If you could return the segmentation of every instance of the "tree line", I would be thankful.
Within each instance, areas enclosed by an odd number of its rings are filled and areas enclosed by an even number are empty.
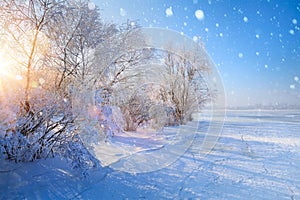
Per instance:
[[[101,19],[100,10],[97,6],[90,6],[88,0],[0,0],[0,22],[2,47],[10,50],[5,58],[10,60],[10,73],[22,77],[12,83],[2,77],[2,94],[0,98],[1,109],[6,111],[1,114],[1,151],[5,158],[16,161],[29,161],[55,154],[70,154],[70,150],[80,143],[78,123],[78,113],[74,113],[74,91],[78,94],[78,90],[89,90],[97,92],[105,90],[109,97],[105,104],[111,107],[113,112],[117,110],[117,116],[110,122],[118,126],[120,131],[135,131],[141,126],[145,125],[157,128],[170,125],[178,125],[183,124],[192,119],[192,114],[207,102],[213,95],[206,86],[202,77],[203,73],[209,72],[209,66],[206,58],[198,57],[202,47],[194,49],[182,49],[180,56],[168,51],[163,51],[149,48],[135,49],[136,44],[143,45],[147,39],[138,31],[139,25],[133,21],[128,21],[123,24],[104,23]],[[75,155],[73,150],[72,156],[80,159],[84,165],[91,165],[90,159],[84,159],[80,153]],[[95,94],[93,106],[97,109],[98,104],[103,104],[103,96],[98,102]],[[152,71],[158,71],[160,75],[149,76]],[[108,123],[102,132],[113,125]],[[96,114],[101,115],[102,110],[98,110]],[[153,60],[160,61],[153,65]]]

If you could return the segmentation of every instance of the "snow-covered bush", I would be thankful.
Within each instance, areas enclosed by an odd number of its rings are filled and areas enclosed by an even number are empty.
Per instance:
[[[57,151],[59,155],[67,159],[73,168],[78,169],[80,170],[83,175],[87,175],[87,173],[88,169],[99,166],[99,160],[96,159],[85,146],[81,139],[78,135],[74,135],[71,140],[66,141],[61,144],[58,148]]]
[[[151,120],[150,121],[150,126],[155,129],[158,130],[162,128],[166,125],[168,120],[167,115],[167,114],[164,109],[163,105],[155,105],[151,107],[149,111],[149,116]]]
[[[136,130],[139,126],[141,124],[144,122],[149,120],[149,111],[151,103],[150,99],[146,93],[145,89],[144,88],[140,88],[132,93],[128,92],[128,96],[120,105],[121,110],[123,114],[125,121],[125,130],[128,131],[136,131]]]
[[[0,151],[2,159],[5,159],[16,162],[28,162],[47,157],[60,156],[69,160],[72,166],[81,170],[84,172],[89,168],[97,165],[97,161],[89,152],[85,147],[80,139],[76,130],[77,126],[73,123],[75,118],[72,112],[70,103],[65,99],[60,98],[60,96],[41,89],[36,89],[31,92],[30,107],[30,111],[26,112],[22,111],[22,106],[18,105],[19,100],[18,95],[10,95],[9,99],[1,98],[0,107],[2,111],[0,115]]]
[[[61,1],[46,1],[32,0],[18,1],[1,1],[0,12],[0,35],[1,45],[0,52],[8,64],[2,70],[6,73],[0,73],[0,151],[2,158],[18,162],[26,162],[57,155],[67,157],[75,162],[79,162],[77,166],[88,166],[81,160],[94,159],[87,151],[78,137],[78,126],[74,121],[77,116],[73,112],[71,98],[68,89],[74,82],[83,83],[85,78],[92,81],[94,72],[90,65],[93,50],[105,37],[109,37],[106,26],[101,22],[98,9],[89,9],[87,0]],[[74,154],[68,154],[64,152],[71,152]]]
[[[124,117],[120,108],[116,106],[112,106],[112,119],[115,123],[117,127],[118,126],[121,132],[122,131],[125,129],[125,121]]]

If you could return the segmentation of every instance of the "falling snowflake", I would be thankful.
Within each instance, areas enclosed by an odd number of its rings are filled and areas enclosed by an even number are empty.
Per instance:
[[[169,17],[173,15],[172,7],[170,7],[165,10],[166,17]]]
[[[205,28],[205,31],[208,32],[210,30],[207,28]]]
[[[204,18],[204,12],[201,10],[196,10],[195,13],[196,18],[199,20],[203,20]]]
[[[193,36],[193,41],[196,42],[198,41],[198,37],[197,36]]]
[[[120,8],[120,15],[123,17],[127,15],[126,9],[125,11],[123,8]]]
[[[248,18],[246,17],[244,17],[243,20],[246,24],[248,22]]]
[[[243,53],[239,53],[238,56],[239,58],[243,58]]]
[[[292,36],[293,35],[295,34],[294,30],[290,29],[292,30],[289,30],[289,32]]]
[[[261,35],[257,34],[254,36],[258,39],[261,37],[259,36]]]
[[[45,81],[43,78],[39,78],[39,84],[42,85],[46,82]]]
[[[259,56],[259,52],[256,52],[256,55]]]
[[[218,27],[219,27],[219,23],[216,23],[215,26]]]
[[[263,66],[266,68],[268,68],[268,65],[266,64]]]
[[[291,84],[290,87],[290,89],[295,89],[295,85],[293,84]]]
[[[297,20],[295,19],[293,19],[292,22],[295,26],[297,24]]]
[[[187,26],[187,23],[185,22],[182,24],[185,26]]]
[[[23,80],[23,77],[20,75],[16,75],[15,79],[16,77],[16,80]]]
[[[223,33],[220,33],[219,36],[222,37],[223,37]]]
[[[294,79],[297,83],[299,81],[299,77],[295,76]]]
[[[94,10],[96,6],[95,5],[93,2],[89,2],[88,4],[88,8],[91,10]]]
[[[131,22],[130,25],[133,27],[136,25],[135,22]]]

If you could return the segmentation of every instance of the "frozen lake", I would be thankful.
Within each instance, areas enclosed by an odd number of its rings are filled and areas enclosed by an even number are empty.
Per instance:
[[[0,199],[293,199],[300,199],[300,111],[292,111],[228,111],[222,133],[214,149],[204,157],[199,154],[199,146],[203,137],[202,133],[210,123],[203,118],[200,123],[199,133],[195,138],[196,142],[172,163],[159,170],[145,173],[129,173],[117,170],[109,165],[100,169],[90,170],[88,178],[81,178],[76,171],[70,170],[63,161],[56,159],[51,159],[25,164],[8,164],[3,161],[0,167]],[[146,157],[149,151],[142,151],[152,145],[160,149],[165,147],[161,145],[162,139],[161,135],[145,137],[131,135],[125,139],[116,136],[114,144],[132,149],[139,148],[139,153]],[[190,137],[180,137],[182,143],[189,142]],[[115,157],[113,163],[118,163],[122,158]],[[112,154],[111,152],[106,152],[106,156]],[[169,159],[169,155],[162,155]],[[161,138],[156,140],[156,136]]]

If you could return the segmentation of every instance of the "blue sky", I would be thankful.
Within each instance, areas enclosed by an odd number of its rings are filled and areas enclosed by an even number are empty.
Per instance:
[[[136,20],[144,27],[156,27],[167,28],[183,33],[191,38],[202,40],[206,44],[207,51],[218,68],[223,79],[227,97],[227,105],[232,106],[243,106],[260,104],[267,105],[296,104],[300,106],[300,1],[260,0],[261,1],[239,0],[187,0],[183,1],[177,0],[114,0],[110,1],[100,0],[90,1],[96,4],[100,9],[103,20],[107,22],[123,23],[128,19]],[[204,17],[196,16],[195,11],[203,11]]]

